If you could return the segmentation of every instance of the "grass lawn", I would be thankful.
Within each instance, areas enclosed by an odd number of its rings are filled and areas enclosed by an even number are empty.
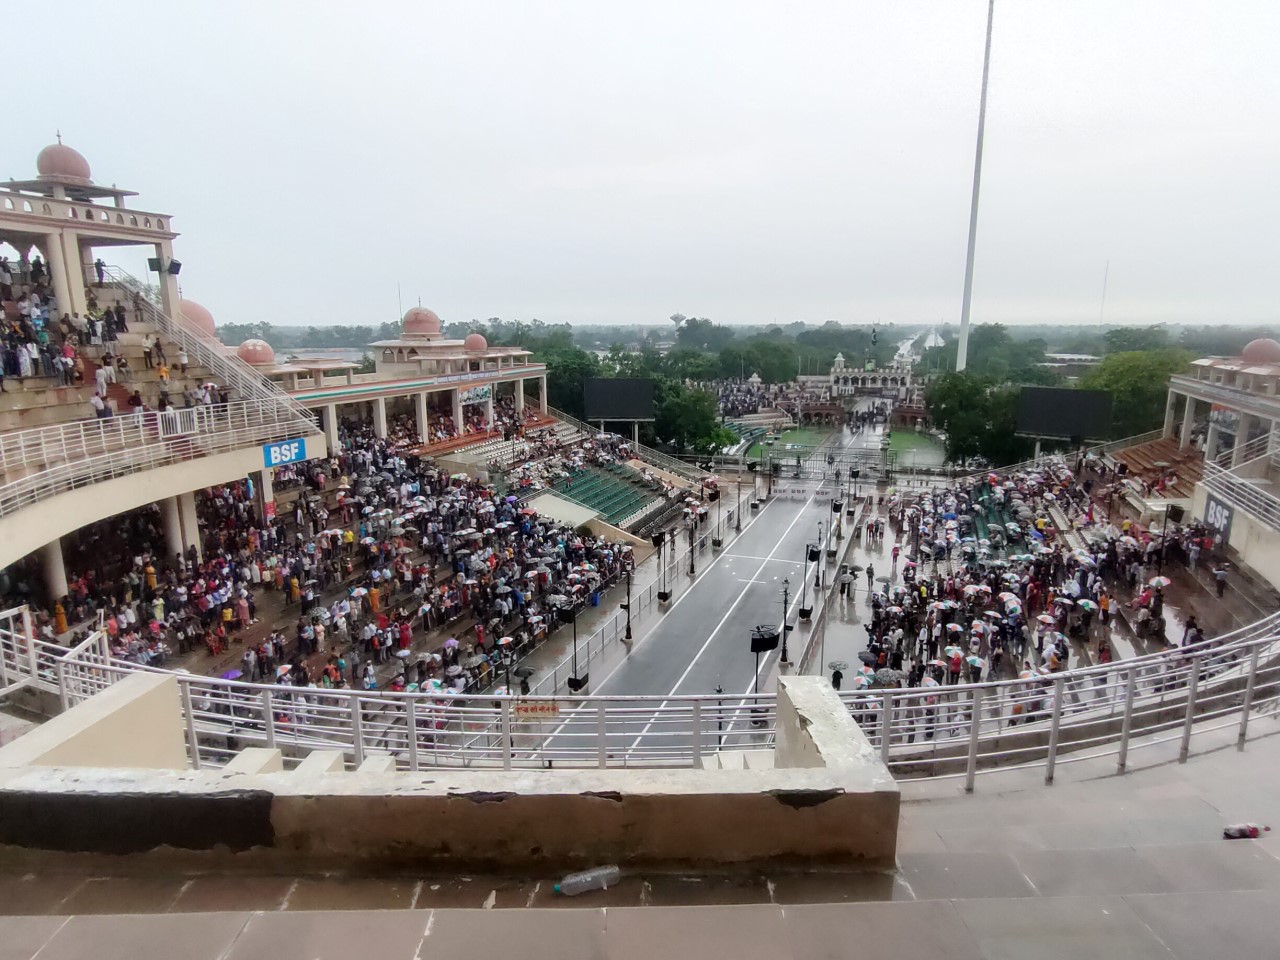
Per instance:
[[[908,428],[893,431],[890,438],[890,451],[898,453],[903,453],[915,450],[935,450],[941,452],[945,448],[926,433],[917,433],[913,430]]]
[[[827,427],[813,427],[790,430],[785,432],[768,448],[775,458],[782,457],[786,452],[786,444],[797,444],[807,446],[817,446],[824,442],[831,434],[832,430]],[[751,446],[745,454],[747,458],[761,458],[763,447],[759,442]]]

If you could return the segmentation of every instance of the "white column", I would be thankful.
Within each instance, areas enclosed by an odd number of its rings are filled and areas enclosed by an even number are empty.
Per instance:
[[[1233,469],[1245,461],[1245,449],[1254,419],[1251,415],[1241,413],[1239,418],[1233,451],[1231,465]]]
[[[47,234],[45,240],[46,261],[57,302],[57,320],[65,313],[69,315],[73,312],[73,300],[66,270],[66,263],[59,233]]]
[[[1219,431],[1218,424],[1212,420],[1212,412],[1211,417],[1207,431],[1204,452],[1204,457],[1206,462],[1216,458],[1219,435]]]
[[[275,517],[275,506],[273,476],[273,471],[267,467],[257,472],[255,480],[257,503],[260,518],[265,522]]]
[[[463,408],[461,400],[461,391],[457,388],[453,388],[452,393],[453,420],[456,429],[461,433],[463,429]]]
[[[57,600],[67,595],[68,591],[68,586],[60,539],[56,539],[40,548],[40,561],[45,580],[46,588],[52,600]]]
[[[522,417],[524,409],[524,386],[525,380],[522,378],[515,381],[514,403],[517,415]]]
[[[79,312],[83,317],[87,312],[87,300],[85,295],[86,279],[83,274],[78,235],[72,230],[64,229],[60,235],[65,266],[69,287],[72,312]]]
[[[548,410],[547,378],[545,374],[539,378],[539,385],[540,389],[539,396],[539,400],[540,410],[544,413]]]
[[[339,438],[337,404],[333,403],[326,405],[323,411],[324,428],[330,456],[338,454],[341,450],[341,443]]]
[[[181,512],[179,498],[175,496],[162,499],[161,505],[165,531],[167,551],[170,559],[182,554],[185,549],[185,543],[183,538]]]
[[[1190,445],[1193,425],[1194,425],[1196,401],[1193,397],[1187,395],[1184,409],[1183,420],[1180,435],[1180,447],[1184,448]]]
[[[168,272],[168,267],[173,258],[172,243],[166,239],[155,244],[156,255],[160,260],[162,269],[158,276],[157,282],[160,288],[163,307],[166,314],[176,322],[179,318],[179,301],[180,297],[177,278]]]
[[[493,430],[495,426],[495,414],[493,393],[491,388],[489,396],[486,400],[485,405],[485,413],[488,429]]]
[[[376,436],[382,439],[386,439],[388,435],[388,431],[385,398],[381,397],[377,397],[372,401],[373,405],[373,411],[374,427]]]
[[[196,549],[197,558],[202,560],[202,550],[199,526],[195,504],[195,492],[182,493],[178,498],[182,522],[184,549],[193,545]]]
[[[420,438],[424,444],[429,442],[428,393],[422,392],[414,395],[414,402],[418,433]]]
[[[1165,416],[1162,433],[1163,438],[1171,438],[1173,433],[1177,394],[1173,390],[1169,390],[1167,398]]]

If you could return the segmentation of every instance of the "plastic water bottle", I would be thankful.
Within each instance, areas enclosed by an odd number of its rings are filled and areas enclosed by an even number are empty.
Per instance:
[[[1229,825],[1223,829],[1223,839],[1257,839],[1265,832],[1270,831],[1270,826],[1261,826],[1252,822]]]
[[[574,896],[593,890],[606,890],[619,881],[621,873],[618,865],[606,865],[567,875],[559,883],[554,885],[555,892],[568,896]]]

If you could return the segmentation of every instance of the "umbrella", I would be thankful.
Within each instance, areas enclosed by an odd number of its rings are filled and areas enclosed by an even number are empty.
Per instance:
[[[849,670],[849,666],[848,662],[841,660],[832,660],[827,665],[828,670],[845,672]]]
[[[463,668],[456,664],[447,668],[445,672],[447,676],[454,677],[461,675]]]
[[[932,677],[925,677],[922,681],[922,686],[927,687],[936,687],[940,686],[939,682]]]
[[[865,675],[859,674],[853,678],[853,684],[855,689],[867,689],[873,681],[874,679]]]
[[[510,593],[512,588],[504,584],[496,588],[496,593],[500,595]]]
[[[947,658],[964,653],[963,649],[961,647],[954,645],[948,645],[943,652]]]
[[[1151,578],[1148,582],[1150,586],[1163,589],[1171,585],[1172,582],[1170,578],[1163,576],[1156,576]]]
[[[997,620],[1001,618],[1001,614],[997,611],[989,610],[984,613],[986,617]]]
[[[972,667],[983,669],[987,666],[986,661],[981,657],[974,655],[970,655],[965,658],[965,663]]]
[[[366,588],[360,587],[356,587],[351,592],[351,596],[357,598],[365,596],[368,592]]]
[[[929,661],[929,665],[933,666],[942,667],[947,667],[948,665],[947,661],[940,659],[934,659]]]
[[[962,632],[963,628],[960,624],[956,623],[949,623],[945,625],[948,632]]]
[[[460,642],[455,638],[451,637],[444,642],[444,648],[449,649],[457,648]]]
[[[236,680],[241,678],[243,674],[239,669],[231,669],[220,675],[222,679],[229,680]]]
[[[1036,617],[1037,621],[1046,625],[1052,625],[1056,623],[1055,618],[1048,614],[1042,613]]]
[[[1084,610],[1092,612],[1096,611],[1098,609],[1098,605],[1094,601],[1087,599],[1081,599],[1076,602],[1078,607]]]
[[[528,666],[519,666],[512,671],[514,675],[520,678],[528,678],[534,675],[535,672],[533,668]]]
[[[906,677],[906,674],[900,670],[886,667],[876,671],[875,676],[876,681],[883,684],[897,684]]]
[[[849,571],[853,573],[858,573],[863,571],[865,569],[861,565],[855,564],[849,565]]]
[[[1118,542],[1122,545],[1128,547],[1135,548],[1139,546],[1139,542],[1132,536],[1122,536]]]
[[[461,661],[462,668],[471,669],[479,666],[487,662],[487,657],[481,654],[475,654]]]
[[[858,657],[861,662],[866,665],[870,665],[876,663],[876,656],[869,651],[863,651],[858,654]]]
[[[888,576],[881,576],[876,578],[877,582],[884,583],[889,583],[890,579]]]

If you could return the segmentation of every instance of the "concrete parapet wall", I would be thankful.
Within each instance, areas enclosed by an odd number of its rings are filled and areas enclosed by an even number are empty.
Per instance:
[[[459,869],[503,869],[615,862],[627,865],[722,865],[767,863],[891,864],[896,854],[899,790],[822,678],[787,678],[779,694],[779,713],[787,719],[779,750],[792,763],[767,769],[607,769],[512,771],[486,770],[399,772],[385,769],[390,758],[347,773],[337,751],[316,751],[294,771],[282,771],[278,751],[257,748],[222,770],[186,771],[181,709],[173,676],[138,674],[47,725],[44,740],[23,738],[0,751],[0,842],[22,848],[102,853],[139,853],[166,847],[207,854],[217,851],[243,853],[249,862],[276,865],[447,865]],[[129,742],[144,723],[166,744],[147,761]],[[119,744],[124,754],[83,750],[98,733]]]

